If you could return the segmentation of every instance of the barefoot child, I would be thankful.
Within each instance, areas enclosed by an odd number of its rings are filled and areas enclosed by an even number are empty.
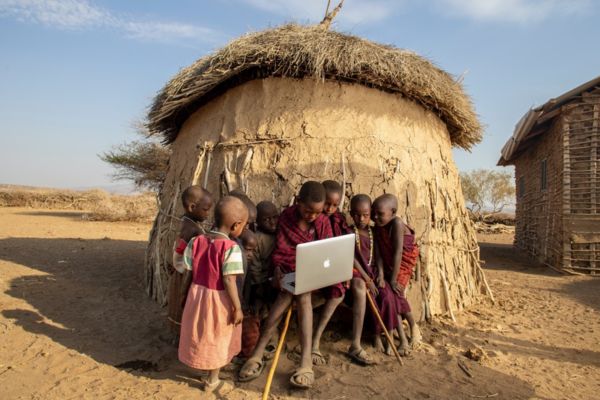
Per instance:
[[[236,284],[236,276],[243,275],[242,251],[236,243],[231,240],[242,233],[248,217],[247,209],[239,199],[231,196],[225,196],[216,205],[214,214],[215,228],[205,235],[194,238],[189,242],[184,254],[186,269],[181,289],[181,304],[185,305],[182,320],[179,360],[192,368],[209,371],[204,388],[205,391],[216,391],[222,395],[234,388],[232,381],[220,381],[219,374],[221,367],[227,365],[234,356],[240,352],[243,314]]]
[[[379,270],[376,265],[376,259],[377,247],[374,229],[369,226],[371,215],[371,198],[363,193],[352,197],[350,213],[355,225],[350,228],[355,232],[357,240],[355,255],[355,276],[352,281],[352,288],[359,286],[368,289],[388,332],[392,332],[399,324],[395,303],[394,294],[389,285],[385,285],[383,278],[383,269]],[[360,348],[360,335],[365,314],[369,315],[369,324],[373,331],[373,347],[377,350],[393,356],[394,354],[390,344],[385,349],[380,338],[383,330],[370,305],[366,303],[365,292],[363,301],[354,300],[353,346],[350,350],[350,356],[354,358],[352,352],[356,352],[357,357],[361,357]],[[382,277],[381,281],[382,285],[377,286],[378,276]],[[361,307],[363,318],[360,317]],[[364,308],[369,309],[366,313]]]
[[[297,307],[301,349],[301,358],[299,367],[291,377],[290,382],[294,387],[309,388],[314,384],[314,374],[312,368],[311,347],[312,337],[312,308],[310,292],[298,295],[294,295],[281,287],[281,281],[286,273],[295,272],[296,245],[332,237],[331,225],[327,217],[322,214],[325,198],[325,190],[319,182],[309,181],[302,185],[298,198],[298,204],[288,208],[281,213],[277,233],[277,241],[272,256],[274,271],[272,283],[280,292],[266,319],[258,342],[251,358],[247,361],[239,373],[240,381],[244,382],[257,378],[261,373],[264,366],[264,350],[282,318],[295,299]]]
[[[324,365],[328,363],[320,351],[320,339],[328,323],[337,307],[344,299],[346,288],[342,282],[322,289],[320,289],[326,301],[321,310],[318,321],[313,332],[311,356],[314,365]],[[332,180],[328,180],[321,183],[325,189],[325,200],[323,213],[330,221],[333,233],[335,237],[350,233],[344,216],[337,211],[342,197],[342,187],[336,182]],[[363,290],[362,296],[363,300],[366,298]]]
[[[373,218],[376,225],[376,238],[379,250],[380,261],[383,265],[385,279],[395,294],[397,312],[408,321],[411,332],[411,342],[407,342],[401,320],[398,327],[398,331],[401,341],[398,351],[401,355],[410,355],[410,348],[415,349],[421,345],[421,333],[413,318],[411,310],[404,293],[409,280],[418,255],[418,250],[415,242],[414,231],[405,224],[402,219],[396,216],[398,205],[397,198],[390,194],[384,194],[376,199],[373,205]]]
[[[259,336],[260,322],[255,307],[251,304],[246,304],[243,300],[242,303],[243,312],[244,316],[242,324],[242,350],[238,357],[243,358],[248,358],[254,349]],[[248,229],[243,232],[240,236],[244,255],[247,264],[249,265],[252,261],[258,243],[256,235]],[[246,276],[245,280],[250,280],[250,276]]]
[[[170,278],[167,292],[168,304],[168,313],[169,329],[175,336],[173,344],[178,347],[181,324],[181,318],[183,310],[180,306],[179,296],[182,278],[185,271],[183,256],[184,251],[190,239],[205,233],[200,224],[206,220],[209,212],[213,205],[213,201],[211,193],[199,186],[190,186],[182,192],[181,199],[185,212],[178,242],[173,254],[174,270]]]

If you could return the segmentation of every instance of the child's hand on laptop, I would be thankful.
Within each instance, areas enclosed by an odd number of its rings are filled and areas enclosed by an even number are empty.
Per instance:
[[[349,290],[351,289],[351,280],[347,280],[349,281],[345,281],[343,284],[346,289]]]
[[[273,278],[271,281],[272,288],[273,287],[283,292],[285,290],[282,286],[281,282],[285,275],[282,273],[280,268],[279,267],[275,267],[274,269],[274,273]]]

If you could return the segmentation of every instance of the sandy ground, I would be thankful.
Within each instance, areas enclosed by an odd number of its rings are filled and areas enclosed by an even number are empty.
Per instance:
[[[160,308],[145,295],[141,282],[145,244],[150,226],[143,224],[85,222],[80,212],[44,211],[19,208],[0,208],[0,392],[5,399],[53,399],[88,398],[92,399],[151,398],[164,399],[223,398],[202,392],[198,373],[178,363],[176,349],[159,339],[167,333],[166,308]],[[442,316],[424,327],[425,344],[399,367],[394,358],[375,354],[378,366],[362,367],[350,362],[346,356],[349,326],[334,322],[325,333],[322,349],[330,361],[326,367],[315,367],[316,385],[310,392],[291,388],[287,381],[295,365],[288,353],[282,355],[272,387],[272,398],[349,399],[459,399],[482,398],[509,399],[600,399],[600,317],[600,279],[591,277],[566,277],[541,267],[512,248],[510,235],[481,235],[480,240],[487,278],[496,296],[496,306],[487,301],[457,316],[457,324]],[[227,399],[259,399],[266,380],[266,371],[259,379],[239,386]],[[464,356],[468,349],[484,352],[484,359],[478,363]],[[292,349],[298,341],[293,330],[286,347]],[[459,366],[459,361],[469,369],[473,377],[468,377]]]

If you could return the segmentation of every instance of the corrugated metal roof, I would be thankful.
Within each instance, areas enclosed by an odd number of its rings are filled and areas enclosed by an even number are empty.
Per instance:
[[[501,157],[497,164],[499,166],[505,166],[512,165],[515,159],[520,155],[520,151],[523,150],[523,143],[528,137],[540,122],[541,118],[558,109],[577,97],[600,86],[600,76],[599,76],[573,89],[554,99],[551,99],[543,105],[536,108],[528,110],[515,127],[513,134],[501,150]],[[545,123],[549,119],[544,119]]]

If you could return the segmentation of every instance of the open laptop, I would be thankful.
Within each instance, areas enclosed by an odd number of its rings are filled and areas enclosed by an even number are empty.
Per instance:
[[[282,287],[295,295],[304,293],[352,279],[354,261],[355,239],[354,233],[302,244],[296,246],[296,272],[286,274],[282,280]]]

